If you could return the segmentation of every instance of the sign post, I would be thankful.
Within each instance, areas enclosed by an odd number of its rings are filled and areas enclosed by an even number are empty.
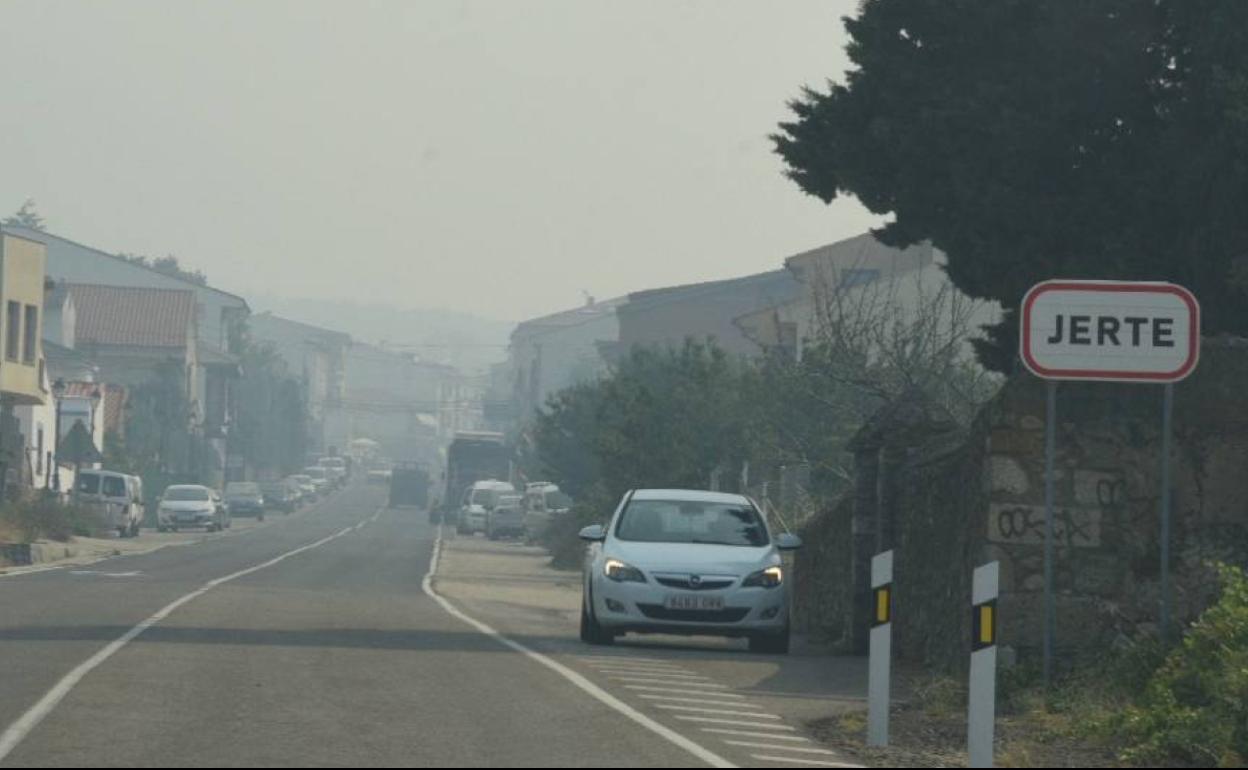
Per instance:
[[[868,696],[869,700],[868,734],[867,743],[873,747],[883,747],[889,744],[889,718],[891,695],[891,638],[893,561],[894,553],[891,549],[872,558],[872,587],[874,595],[870,635]]]
[[[1170,614],[1169,558],[1171,531],[1171,468],[1170,453],[1174,383],[1186,378],[1197,366],[1200,350],[1200,307],[1189,290],[1170,283],[1054,280],[1035,285],[1023,298],[1020,328],[1020,353],[1027,368],[1038,377],[1048,380],[1045,495],[1046,499],[1044,614],[1044,671],[1046,686],[1051,682],[1055,638],[1054,535],[1055,503],[1054,492],[1056,441],[1056,383],[1060,381],[1092,381],[1164,384],[1165,390],[1162,426],[1161,583],[1160,623],[1163,640],[1169,634]]]
[[[994,561],[975,570],[973,574],[972,607],[972,645],[968,699],[968,740],[969,768],[991,768],[994,763],[995,705],[997,654],[997,604],[999,581],[999,562]]]

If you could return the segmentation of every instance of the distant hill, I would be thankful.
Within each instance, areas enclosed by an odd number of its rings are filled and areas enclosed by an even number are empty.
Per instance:
[[[347,333],[364,342],[404,346],[424,359],[452,365],[467,373],[482,372],[492,364],[505,359],[508,337],[516,324],[449,310],[400,308],[377,303],[289,298],[258,295],[247,298],[254,312],[269,311],[291,319]]]

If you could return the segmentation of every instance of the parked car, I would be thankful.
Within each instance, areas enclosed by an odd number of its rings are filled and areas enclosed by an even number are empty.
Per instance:
[[[549,482],[536,482],[526,485],[525,504],[525,538],[531,543],[541,538],[555,518],[569,512],[572,503],[571,498],[562,492],[557,485]]]
[[[524,496],[518,495],[500,495],[496,504],[488,511],[485,531],[488,539],[495,540],[505,537],[525,537],[525,523]]]
[[[497,503],[501,495],[515,495],[517,491],[511,483],[497,480],[476,481],[465,490],[457,519],[457,533],[462,534],[473,534],[486,531],[488,513]]]
[[[310,478],[317,491],[320,496],[324,496],[330,491],[333,484],[328,473],[327,469],[321,466],[310,466],[303,469],[302,474]]]
[[[117,531],[122,538],[138,536],[145,515],[145,506],[141,479],[136,476],[105,470],[80,470],[77,475],[74,492],[78,502],[96,510],[109,528]]]
[[[225,503],[231,516],[240,515],[253,515],[260,521],[264,521],[265,503],[264,498],[260,485],[254,482],[231,482],[226,485],[224,496]]]
[[[182,528],[204,528],[208,531],[220,531],[231,526],[230,515],[227,507],[215,490],[201,485],[175,485],[167,488],[159,499],[158,510],[158,531],[177,531]]]
[[[581,538],[596,545],[589,550],[583,584],[581,639],[589,644],[609,644],[624,633],[698,634],[748,638],[751,651],[781,654],[788,653],[790,636],[788,585],[780,553],[801,547],[801,540],[790,534],[772,536],[758,507],[746,496],[713,492],[659,489],[631,491],[625,495],[607,526],[594,525],[581,530]]]
[[[266,508],[280,511],[284,513],[291,513],[298,507],[300,491],[292,479],[288,478],[280,480],[261,482],[260,489]]]
[[[323,457],[318,460],[318,466],[325,468],[332,484],[336,487],[345,486],[348,480],[348,466],[345,458],[336,456]]]
[[[301,502],[312,503],[316,502],[319,498],[319,494],[316,486],[311,476],[304,474],[291,475],[290,479],[296,483],[301,494],[300,496]]]

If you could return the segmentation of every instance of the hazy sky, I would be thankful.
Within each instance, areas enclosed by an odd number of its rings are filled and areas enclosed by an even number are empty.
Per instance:
[[[840,16],[854,12],[855,0],[592,2],[588,0],[471,2],[244,2],[0,0],[0,214],[34,196],[52,232],[112,251],[177,255],[226,290],[303,297],[372,299],[411,307],[447,307],[511,321],[577,305],[584,289],[601,299],[629,291],[775,269],[786,255],[863,231],[875,220],[852,200],[826,207],[785,180],[767,138],[800,86],[840,77],[847,66]]]

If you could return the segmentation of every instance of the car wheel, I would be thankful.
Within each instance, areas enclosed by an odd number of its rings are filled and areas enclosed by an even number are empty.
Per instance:
[[[791,631],[787,623],[781,633],[751,636],[749,640],[749,649],[751,653],[782,655],[787,655],[790,650]]]
[[[580,637],[582,642],[597,646],[609,646],[615,643],[615,635],[604,630],[594,616],[592,608],[592,597],[587,596],[582,605],[580,627]]]

